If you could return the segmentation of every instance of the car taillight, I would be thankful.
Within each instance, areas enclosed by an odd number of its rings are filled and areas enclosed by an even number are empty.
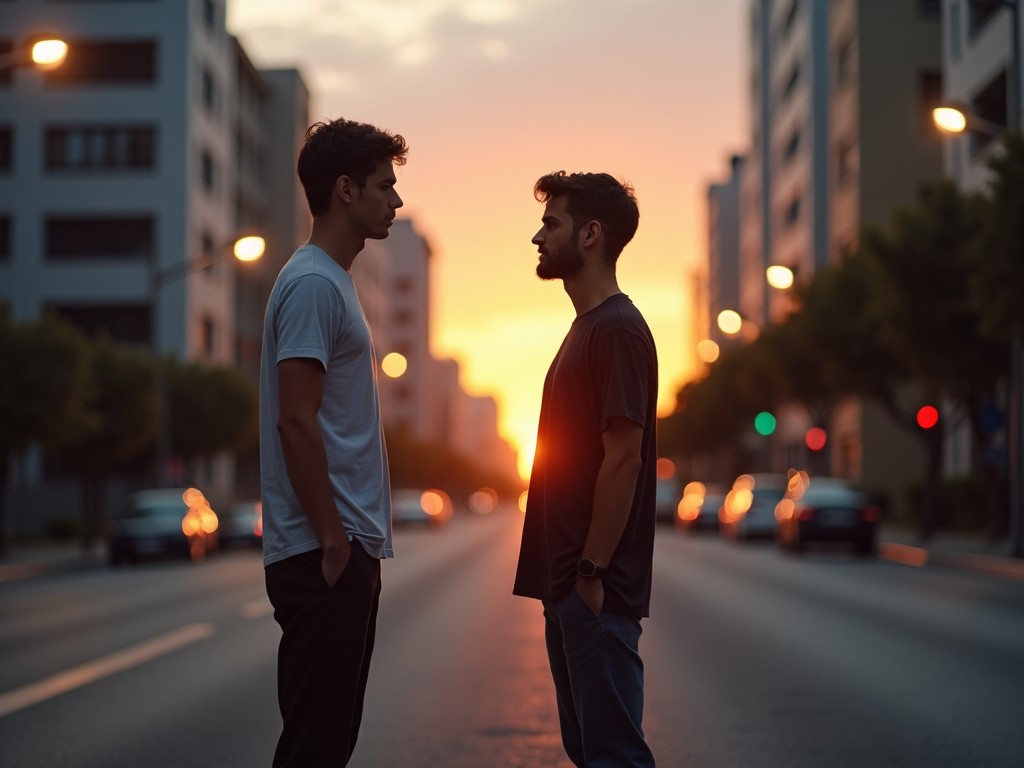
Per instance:
[[[880,521],[881,517],[881,510],[878,506],[873,505],[863,508],[861,516],[864,521],[872,523],[876,523]]]
[[[816,515],[816,511],[812,507],[806,506],[799,506],[796,511],[795,514],[796,519],[803,521],[810,521],[814,519]]]

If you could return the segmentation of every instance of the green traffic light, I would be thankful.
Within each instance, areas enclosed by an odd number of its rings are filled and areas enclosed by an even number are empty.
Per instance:
[[[769,436],[775,431],[777,423],[776,419],[772,413],[765,411],[758,413],[754,420],[754,427],[756,432],[760,435],[765,436]]]

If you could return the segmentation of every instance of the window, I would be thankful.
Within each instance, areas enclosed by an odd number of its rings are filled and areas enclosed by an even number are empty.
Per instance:
[[[399,277],[394,281],[395,294],[402,296],[409,296],[414,292],[415,282],[411,277]]]
[[[800,79],[800,65],[798,61],[793,66],[787,79],[782,91],[781,98],[782,103],[786,103],[791,98],[799,83]]]
[[[47,170],[103,170],[152,168],[155,164],[155,128],[150,126],[108,125],[84,125],[47,126],[45,137],[45,166]]]
[[[0,172],[6,172],[11,170],[13,159],[13,129],[9,126],[0,126]]]
[[[214,0],[203,0],[203,17],[204,23],[208,30],[212,32],[216,31],[216,5]]]
[[[0,262],[6,262],[10,261],[11,249],[11,220],[9,216],[5,214],[0,214]]]
[[[206,317],[201,318],[199,330],[200,336],[199,344],[201,356],[211,360],[214,356],[215,350],[215,324],[212,318]]]
[[[796,196],[786,208],[783,215],[783,229],[788,229],[792,227],[799,221],[801,204],[800,197]]]
[[[211,115],[216,114],[218,105],[218,90],[216,80],[212,72],[205,65],[202,69],[202,98],[204,106]]]
[[[847,139],[840,142],[837,148],[837,183],[840,188],[845,187],[853,181],[858,170],[859,162],[857,142],[851,139]]]
[[[151,307],[147,304],[116,304],[114,305],[51,305],[47,307],[88,335],[106,332],[113,341],[129,344],[146,345],[151,344]]]
[[[45,251],[47,259],[118,258],[149,258],[154,254],[155,221],[151,216],[113,217],[49,216],[45,222]]]
[[[67,57],[62,67],[43,73],[47,83],[62,85],[114,84],[134,85],[154,82],[156,77],[156,43],[151,40],[90,40],[86,41],[74,40],[70,42]]]
[[[12,54],[14,50],[14,41],[7,39],[0,39],[0,57],[6,57]],[[0,69],[0,87],[6,86],[10,86],[12,80],[14,68],[8,68],[6,69]]]
[[[797,19],[799,11],[799,4],[798,0],[793,0],[785,15],[779,34],[781,41],[785,41],[790,35]]]
[[[200,154],[200,176],[203,187],[206,191],[212,193],[216,191],[218,182],[217,175],[217,168],[215,160],[208,150],[202,150]]]
[[[921,118],[923,130],[930,135],[936,133],[931,111],[942,103],[942,96],[943,84],[941,70],[925,70],[918,73]]]
[[[1001,9],[1002,5],[998,0],[968,0],[968,29],[972,37],[976,35],[979,31],[991,18],[995,13]]]
[[[836,54],[836,85],[841,86],[845,85],[854,79],[856,72],[855,49],[854,38],[850,37],[838,46]]]
[[[788,165],[795,157],[799,149],[801,138],[801,133],[799,129],[795,129],[786,144],[783,150],[782,161],[783,166]]]
[[[999,126],[1006,126],[1008,117],[1007,106],[1008,93],[1007,72],[1004,68],[973,98],[971,105],[971,112],[986,122]],[[971,153],[976,153],[988,145],[994,137],[987,133],[977,132],[971,132]]]

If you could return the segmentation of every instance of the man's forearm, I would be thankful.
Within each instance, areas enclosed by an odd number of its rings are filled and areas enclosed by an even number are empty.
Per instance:
[[[638,458],[626,457],[617,457],[606,455],[596,479],[591,523],[582,555],[593,560],[601,567],[607,567],[617,547],[630,517],[640,465]]]
[[[335,547],[344,547],[347,542],[345,531],[335,506],[329,480],[326,455],[318,425],[314,420],[313,424],[296,422],[279,425],[279,431],[288,476],[302,508],[316,534],[322,548],[326,550]]]

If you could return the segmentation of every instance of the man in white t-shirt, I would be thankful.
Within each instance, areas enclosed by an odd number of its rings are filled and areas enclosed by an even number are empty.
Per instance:
[[[283,722],[273,766],[346,765],[356,744],[373,644],[380,588],[380,559],[392,556],[389,473],[379,408],[374,347],[349,269],[367,239],[385,239],[402,202],[395,188],[395,165],[404,165],[408,148],[402,137],[366,124],[339,119],[310,126],[296,166],[314,220],[310,236],[282,268],[271,294],[265,314],[260,393],[261,474],[266,586],[282,634],[278,657],[278,696]]]

